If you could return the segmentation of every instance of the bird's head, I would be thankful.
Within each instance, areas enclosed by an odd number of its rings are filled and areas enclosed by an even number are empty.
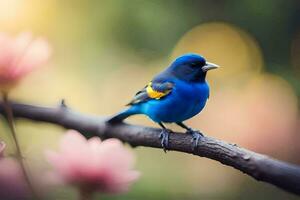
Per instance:
[[[209,70],[218,68],[219,66],[215,64],[206,61],[205,58],[199,55],[195,54],[186,54],[177,58],[171,65],[168,70],[172,73],[175,77],[185,81],[196,82],[206,81],[205,80],[206,74]]]

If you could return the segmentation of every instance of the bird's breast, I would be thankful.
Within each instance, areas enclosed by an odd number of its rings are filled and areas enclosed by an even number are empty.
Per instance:
[[[186,110],[187,113],[191,113],[196,114],[202,110],[208,98],[209,94],[209,88],[207,83],[190,83],[192,84],[182,83],[184,84],[179,84],[175,87],[173,95],[176,102],[178,101],[180,105],[178,105],[182,110]]]
[[[209,95],[209,87],[206,82],[202,83],[188,83],[180,81],[174,83],[175,85],[171,93],[164,98],[157,100],[152,100],[148,102],[145,106],[145,114],[155,121],[160,122],[180,122],[190,118],[199,113],[204,107],[206,102]]]

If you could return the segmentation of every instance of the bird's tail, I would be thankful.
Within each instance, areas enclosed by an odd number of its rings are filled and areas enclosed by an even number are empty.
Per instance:
[[[131,107],[129,108],[124,110],[108,119],[107,122],[108,123],[113,124],[122,122],[123,120],[132,115],[139,114],[139,113],[135,107]]]

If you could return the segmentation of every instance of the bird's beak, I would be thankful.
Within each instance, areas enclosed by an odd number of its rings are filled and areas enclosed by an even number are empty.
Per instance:
[[[206,61],[206,65],[202,67],[202,71],[205,72],[209,71],[207,70],[215,69],[219,68],[219,66],[213,63],[207,62]]]

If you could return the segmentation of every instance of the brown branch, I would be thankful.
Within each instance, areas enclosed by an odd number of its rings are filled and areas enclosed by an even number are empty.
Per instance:
[[[264,155],[253,152],[240,147],[234,144],[230,144],[204,135],[194,153],[191,148],[191,136],[186,134],[176,133],[172,133],[169,139],[169,150],[183,152],[209,158],[215,160],[239,170],[245,173],[259,181],[267,182],[292,193],[300,195],[300,167],[292,164],[270,158]],[[81,114],[70,109],[63,104],[60,106],[50,108],[16,103],[12,103],[13,112],[16,118],[24,118],[42,122],[46,122],[56,124],[69,129],[77,130],[87,137],[96,135],[102,138],[108,138],[112,137],[117,138],[134,146],[144,146],[148,147],[161,148],[159,136],[161,129],[126,124],[110,125],[105,122],[105,118],[94,116]],[[0,113],[4,114],[3,105],[0,101]]]

